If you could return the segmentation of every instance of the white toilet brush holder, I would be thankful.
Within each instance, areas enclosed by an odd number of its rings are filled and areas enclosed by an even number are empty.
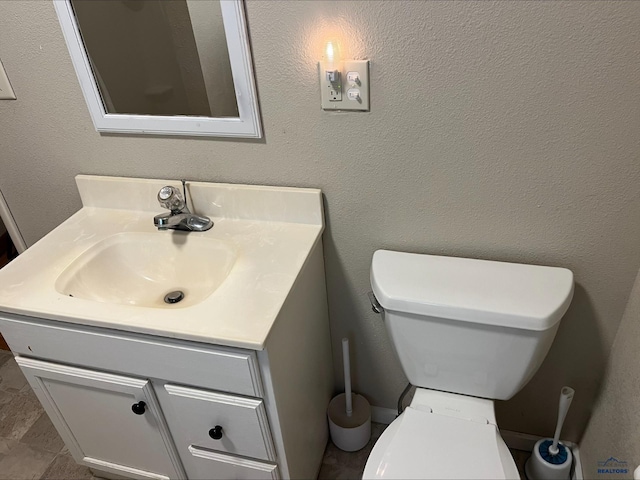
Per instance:
[[[345,383],[345,392],[334,397],[329,404],[327,412],[330,430],[330,435],[333,442],[339,449],[349,452],[360,450],[369,442],[371,435],[371,410],[369,402],[361,395],[353,394],[351,390],[349,347],[348,339],[344,338],[342,340]]]
[[[573,457],[571,449],[559,442],[559,438],[566,415],[568,411],[575,392],[571,387],[563,387],[561,391],[559,404],[558,419],[553,440],[549,438],[539,440],[535,445],[531,456],[525,466],[525,471],[526,475],[529,480],[569,480],[573,461]]]

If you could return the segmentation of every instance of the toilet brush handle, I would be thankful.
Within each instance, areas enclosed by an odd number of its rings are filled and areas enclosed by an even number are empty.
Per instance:
[[[575,391],[571,387],[564,386],[561,391],[559,402],[558,419],[554,436],[553,444],[549,448],[549,452],[553,455],[558,454],[558,447],[557,447],[563,424],[572,401]]]
[[[345,387],[346,409],[346,415],[351,418],[352,415],[352,395],[351,386],[350,363],[349,346],[349,342],[347,338],[342,338],[343,361],[344,375]]]

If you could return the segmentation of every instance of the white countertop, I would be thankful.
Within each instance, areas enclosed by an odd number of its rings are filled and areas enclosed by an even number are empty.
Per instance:
[[[312,249],[320,239],[324,226],[320,190],[199,183],[191,184],[189,190],[192,195],[196,213],[210,215],[215,226],[207,232],[191,232],[186,235],[186,247],[191,236],[214,238],[233,244],[239,254],[228,278],[208,297],[200,303],[186,307],[170,306],[159,308],[99,302],[70,297],[57,291],[54,285],[61,273],[84,251],[112,235],[124,232],[152,232],[158,235],[175,235],[173,231],[158,231],[153,225],[153,216],[162,212],[155,199],[156,192],[165,184],[177,185],[175,181],[130,179],[110,177],[79,176],[77,180],[84,207],[70,218],[0,271],[0,311],[59,321],[251,349],[262,349],[281,308]],[[106,208],[110,201],[117,208]]]

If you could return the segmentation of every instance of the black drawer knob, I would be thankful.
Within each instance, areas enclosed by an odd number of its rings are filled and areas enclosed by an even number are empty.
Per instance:
[[[146,403],[142,401],[133,404],[131,408],[132,408],[133,413],[137,415],[142,415],[145,413]]]
[[[209,435],[212,439],[216,440],[220,440],[223,436],[222,431],[222,427],[218,425],[213,428],[209,430]]]

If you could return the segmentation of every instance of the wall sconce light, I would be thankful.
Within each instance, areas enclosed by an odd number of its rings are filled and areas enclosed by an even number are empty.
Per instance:
[[[361,61],[351,60],[343,61],[341,57],[341,51],[339,43],[334,40],[326,41],[324,52],[324,60],[319,62],[319,73],[321,92],[321,102],[323,110],[346,110],[369,111],[369,61]],[[342,95],[344,88],[347,88],[346,95]]]

